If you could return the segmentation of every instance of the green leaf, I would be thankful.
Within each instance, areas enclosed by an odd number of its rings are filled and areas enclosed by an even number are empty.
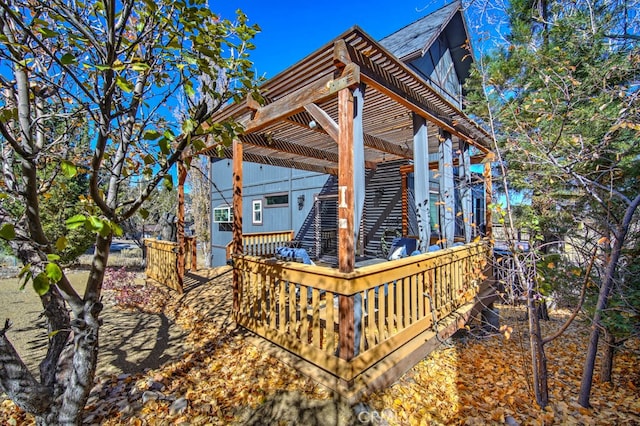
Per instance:
[[[72,163],[64,159],[61,163],[61,169],[63,173],[66,177],[71,178],[75,177],[77,174],[77,167]]]
[[[46,38],[51,38],[56,37],[59,35],[58,32],[42,27],[44,28],[39,28],[38,31],[39,32]]]
[[[31,263],[24,265],[22,269],[20,271],[18,275],[19,278],[23,277],[26,273],[30,271],[31,267]]]
[[[169,191],[173,190],[173,183],[172,176],[170,175],[165,175],[163,179],[163,183],[166,190],[167,189]]]
[[[195,97],[195,91],[191,82],[187,81],[186,83],[185,81],[184,87],[185,93],[187,97],[192,98],[194,95]]]
[[[33,278],[33,286],[37,294],[41,296],[45,295],[49,291],[50,287],[50,283],[49,279],[44,271]]]
[[[61,268],[55,263],[48,263],[45,268],[47,278],[52,282],[56,283],[60,281],[61,280],[63,275],[62,272]]]
[[[147,165],[155,164],[156,161],[154,156],[150,154],[147,154],[143,159],[144,163]]]
[[[64,329],[58,329],[53,331],[48,334],[48,338],[52,338],[62,331],[68,331]]]
[[[47,258],[50,262],[60,260],[60,256],[56,254],[50,253],[51,254],[47,254]]]
[[[122,227],[115,223],[111,222],[110,221],[110,226],[115,236],[120,237],[124,234]]]
[[[95,231],[99,231],[98,232],[102,230],[104,226],[104,223],[99,217],[95,216],[89,216],[88,218],[88,222],[87,222],[91,230]]]
[[[57,250],[59,251],[63,251],[67,246],[68,245],[68,241],[66,237],[62,236],[63,237],[58,238],[55,244]]]
[[[149,217],[149,211],[143,208],[142,207],[139,211],[140,216],[145,220]]]
[[[82,226],[84,226],[87,221],[87,217],[81,214],[77,214],[79,215],[75,215],[65,221],[68,229],[76,229]]]
[[[132,64],[132,69],[135,71],[139,72],[143,72],[149,69],[150,68],[148,64],[141,62],[137,62]]]
[[[161,135],[162,134],[155,130],[149,130],[145,132],[143,136],[143,139],[148,140],[154,140],[158,139]]]
[[[105,220],[101,220],[101,227],[98,231],[99,235],[103,237],[108,237],[109,235],[112,231],[111,223],[109,221]]]
[[[183,122],[182,127],[183,133],[188,133],[192,132],[195,128],[197,124],[197,123],[190,119],[188,119]]]
[[[77,61],[74,55],[70,53],[66,53],[60,58],[60,62],[65,65],[68,65],[77,63]]]
[[[7,240],[11,240],[15,238],[16,235],[14,225],[9,223],[4,223],[0,228],[0,238]]]
[[[134,90],[134,85],[123,77],[117,76],[116,79],[116,85],[122,90],[127,93],[129,93]]]
[[[163,135],[167,140],[172,141],[175,139],[175,135],[172,133],[170,129],[167,129],[163,134]]]
[[[1,120],[6,123],[10,121],[15,120],[18,118],[18,109],[16,108],[3,108],[0,112],[0,120]]]
[[[206,144],[203,139],[204,138],[195,138],[193,139],[192,140],[192,144],[196,152],[200,151],[206,148]]]
[[[170,147],[169,145],[170,141],[166,138],[162,138],[158,143],[160,149],[163,154],[168,155],[170,152]]]

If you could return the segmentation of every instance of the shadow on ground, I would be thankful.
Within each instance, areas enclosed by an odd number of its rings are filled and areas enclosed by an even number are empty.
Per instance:
[[[132,374],[148,369],[156,369],[168,361],[179,358],[186,349],[184,344],[186,333],[177,326],[163,314],[152,314],[120,310],[116,308],[109,308],[104,311],[102,317],[104,321],[101,331],[101,336],[100,340],[101,348],[98,361],[98,375],[123,373]]]
[[[250,426],[292,424],[297,424],[309,426],[340,425],[350,425],[357,423],[352,409],[345,401],[333,399],[325,400],[310,400],[300,393],[294,391],[290,392],[282,391],[270,397],[254,411],[241,416],[241,425]]]
[[[98,362],[97,375],[141,372],[148,368],[158,368],[169,360],[179,358],[187,349],[184,344],[186,333],[163,314],[152,314],[125,310],[106,304],[102,316],[104,322],[100,332],[100,349]],[[0,279],[0,320],[10,319],[13,325],[7,335],[26,364],[35,374],[38,370],[38,364],[46,354],[47,344],[47,337],[40,299],[30,287],[20,292],[17,278]],[[69,275],[72,282],[80,286],[86,281],[87,272],[74,272]]]

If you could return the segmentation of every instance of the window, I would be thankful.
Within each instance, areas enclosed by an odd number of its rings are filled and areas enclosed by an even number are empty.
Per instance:
[[[253,200],[252,203],[252,223],[255,224],[262,224],[262,200]]]
[[[281,207],[288,206],[289,202],[289,197],[288,193],[280,193],[278,194],[274,194],[265,196],[266,207]]]
[[[213,213],[213,219],[214,223],[233,223],[233,214],[232,210],[230,206],[222,206],[214,208]]]

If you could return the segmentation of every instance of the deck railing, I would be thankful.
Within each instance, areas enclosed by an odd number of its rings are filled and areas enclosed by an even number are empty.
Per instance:
[[[146,276],[179,292],[183,292],[183,277],[180,276],[180,272],[178,266],[178,243],[167,241],[151,239],[144,239],[146,254]],[[185,237],[185,264],[184,270],[197,270],[197,263],[196,246],[197,242],[196,237]]]
[[[261,233],[251,233],[243,234],[242,238],[243,250],[243,254],[251,256],[263,257],[266,256],[273,256],[275,253],[277,248],[292,241],[294,237],[294,231],[290,230],[285,231],[280,231]],[[229,243],[226,247],[226,253],[227,259],[231,259],[232,249],[232,243]]]
[[[236,322],[344,380],[351,381],[356,376],[411,340],[438,321],[475,297],[482,281],[487,252],[486,246],[480,242],[360,268],[351,273],[340,273],[335,269],[247,256],[234,256],[234,264],[239,276],[239,311],[235,312]],[[350,348],[351,356],[340,353],[340,348]],[[353,323],[351,331],[344,324]]]

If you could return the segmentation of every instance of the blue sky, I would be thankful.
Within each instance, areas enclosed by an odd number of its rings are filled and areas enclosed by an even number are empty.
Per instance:
[[[393,1],[369,0],[344,0],[328,3],[297,1],[262,1],[240,0],[224,1],[210,0],[210,8],[222,17],[232,19],[235,15],[235,10],[240,9],[248,16],[250,23],[257,23],[263,31],[255,38],[256,49],[250,56],[259,75],[265,75],[270,78],[302,59],[356,24],[377,40],[443,6],[452,0],[397,0]]]

